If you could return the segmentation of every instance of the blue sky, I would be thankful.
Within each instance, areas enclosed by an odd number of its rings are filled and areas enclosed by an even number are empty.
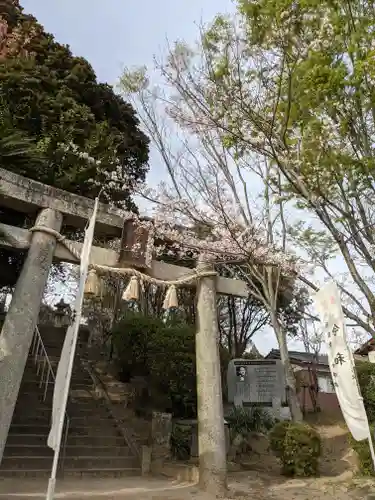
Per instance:
[[[52,33],[60,43],[68,44],[75,55],[85,57],[91,64],[96,72],[98,79],[113,85],[117,83],[119,77],[124,67],[144,65],[152,68],[153,56],[161,53],[167,41],[183,40],[192,44],[198,37],[198,24],[210,22],[217,13],[234,12],[235,6],[232,0],[191,0],[187,1],[161,0],[154,2],[150,0],[78,0],[20,0],[25,11],[34,15],[47,31]],[[256,336],[255,340],[258,347],[264,354],[277,344],[273,332],[267,329]],[[152,155],[150,180],[160,178],[161,165],[156,158]]]
[[[145,65],[150,68],[153,66],[153,57],[162,53],[168,41],[183,40],[192,44],[198,37],[198,25],[211,21],[217,13],[235,12],[235,3],[231,0],[191,0],[187,1],[165,0],[105,0],[20,0],[25,11],[34,15],[47,31],[53,34],[60,43],[68,44],[75,55],[85,57],[91,64],[96,72],[98,79],[113,85],[117,83],[124,67],[140,66]],[[149,182],[159,182],[164,168],[156,155],[152,150]]]
[[[142,65],[151,65],[154,54],[160,52],[167,39],[171,41],[182,39],[192,43],[197,37],[197,26],[201,20],[208,22],[219,12],[231,12],[236,8],[231,0],[191,0],[187,1],[169,0],[48,0],[20,0],[26,12],[31,13],[43,24],[46,30],[54,34],[59,42],[69,44],[73,52],[88,59],[96,71],[99,80],[114,84],[120,75],[123,66]]]

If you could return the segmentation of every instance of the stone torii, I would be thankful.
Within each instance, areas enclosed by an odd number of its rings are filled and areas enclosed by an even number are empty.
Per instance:
[[[77,263],[76,253],[80,253],[82,243],[70,241],[65,245],[62,238],[57,237],[63,224],[83,229],[92,213],[94,204],[92,200],[39,183],[0,168],[0,206],[35,216],[35,230],[31,231],[18,227],[0,224],[0,247],[28,251],[0,336],[0,346],[7,355],[0,357],[0,464],[2,457],[28,354],[37,322],[43,294],[53,260]],[[227,485],[226,454],[219,353],[217,344],[218,330],[216,293],[248,298],[248,288],[246,282],[215,276],[208,276],[197,280],[197,319],[196,353],[198,407],[199,459],[200,484],[203,490],[216,494],[223,494]],[[92,265],[115,267],[134,267],[154,278],[167,281],[177,280],[189,274],[189,269],[155,260],[148,264],[132,251],[136,230],[130,221],[125,222],[120,212],[100,203],[94,235],[118,238],[122,237],[121,252],[93,246],[89,261]],[[212,270],[212,263],[200,261],[197,267],[198,272]]]

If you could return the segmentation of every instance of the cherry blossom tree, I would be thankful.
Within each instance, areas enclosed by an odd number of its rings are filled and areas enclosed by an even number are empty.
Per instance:
[[[174,52],[173,73],[174,77],[167,80],[171,87],[171,94],[167,96],[161,89],[150,85],[144,70],[124,73],[120,85],[129,98],[133,97],[141,119],[163,161],[171,182],[161,184],[158,190],[146,189],[142,194],[155,205],[153,217],[156,222],[156,232],[160,231],[164,238],[169,238],[186,250],[188,248],[197,253],[203,252],[212,257],[214,263],[229,276],[245,280],[249,286],[249,294],[265,308],[279,344],[282,362],[284,366],[291,413],[294,420],[300,420],[302,416],[297,399],[294,375],[288,358],[286,308],[297,309],[298,299],[306,295],[297,286],[295,279],[297,260],[288,246],[287,219],[285,204],[278,187],[274,182],[272,164],[265,159],[251,158],[244,159],[224,147],[222,134],[219,128],[202,127],[174,112],[174,102],[178,109],[185,108],[188,113],[194,114],[194,108],[189,97],[190,87],[182,89],[179,84],[179,64],[184,64],[184,58],[179,58]],[[177,221],[185,230],[167,228],[168,223],[175,226]],[[161,68],[163,74],[172,67],[170,60],[166,67]]]
[[[311,0],[298,5],[291,0],[284,2],[239,0],[237,14],[232,17],[218,16],[210,26],[202,29],[200,42],[192,48],[180,43],[171,48],[167,63],[158,65],[166,83],[177,90],[173,99],[167,98],[168,114],[191,130],[220,131],[220,144],[246,168],[256,160],[270,163],[272,183],[278,184],[282,195],[299,215],[299,223],[287,229],[307,261],[315,265],[314,279],[305,274],[301,277],[306,284],[317,290],[316,280],[334,279],[340,288],[347,318],[369,334],[374,335],[375,300],[374,291],[374,214],[373,149],[374,139],[373,84],[374,10],[371,2],[353,2],[338,6],[335,2],[323,2],[318,6]]]

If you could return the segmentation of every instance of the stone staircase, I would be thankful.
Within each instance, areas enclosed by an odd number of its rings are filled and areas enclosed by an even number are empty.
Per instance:
[[[139,458],[132,452],[111,413],[105,400],[94,397],[92,380],[77,358],[72,372],[71,395],[67,410],[69,425],[66,442],[61,451],[59,469],[65,475],[82,475],[107,476],[138,475],[141,471]],[[47,445],[47,439],[50,427],[53,389],[53,381],[46,385],[39,386],[40,378],[33,358],[30,353],[26,366],[2,462],[0,466],[0,477],[25,475],[32,476],[49,475],[52,467],[53,452]],[[41,330],[51,364],[57,364],[63,340],[62,332]]]

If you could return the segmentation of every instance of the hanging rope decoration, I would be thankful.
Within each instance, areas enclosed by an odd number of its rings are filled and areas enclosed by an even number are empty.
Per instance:
[[[152,277],[132,268],[119,268],[101,265],[90,264],[88,276],[85,286],[85,293],[97,296],[101,296],[101,281],[99,273],[120,276],[132,276],[129,283],[123,294],[123,299],[128,301],[131,300],[139,300],[139,281],[145,282],[159,286],[169,286],[163,304],[163,309],[178,308],[177,287],[187,285],[197,282],[200,278],[217,276],[217,272],[210,270],[206,270],[192,269],[191,273],[177,280],[169,280],[171,281],[157,279]],[[70,242],[62,235],[59,232],[47,227],[41,226],[36,226],[30,229],[30,233],[39,231],[54,236],[58,242],[64,246],[79,263],[81,259],[81,256],[75,245]]]
[[[173,309],[177,309],[178,307],[178,301],[177,290],[175,285],[171,285],[168,289],[163,303],[163,309],[166,310]]]
[[[88,273],[87,279],[85,285],[84,294],[92,296],[97,296],[95,297],[101,296],[101,280],[98,275],[94,269],[90,269]]]
[[[137,277],[133,276],[132,276],[126,288],[123,293],[122,298],[125,301],[138,301],[140,297],[139,294],[139,283]]]

